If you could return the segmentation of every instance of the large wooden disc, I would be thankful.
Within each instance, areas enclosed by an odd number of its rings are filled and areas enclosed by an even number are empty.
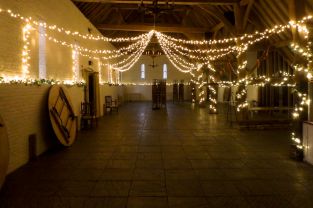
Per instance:
[[[2,185],[6,176],[9,162],[9,146],[8,137],[6,129],[6,127],[3,120],[0,115],[0,189]]]
[[[76,139],[77,121],[77,117],[74,112],[72,103],[68,92],[65,86],[53,85],[50,89],[49,93],[48,104],[50,119],[55,134],[62,145],[67,146],[71,146]]]

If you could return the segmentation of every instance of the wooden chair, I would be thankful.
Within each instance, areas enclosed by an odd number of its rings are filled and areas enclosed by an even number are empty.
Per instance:
[[[92,103],[88,102],[82,102],[81,105],[81,129],[90,127],[91,129],[94,125],[94,123],[97,127],[97,120],[95,107]]]
[[[108,112],[108,109],[111,114],[114,109],[117,113],[118,111],[118,100],[114,100],[113,101],[112,96],[105,96],[105,111]]]

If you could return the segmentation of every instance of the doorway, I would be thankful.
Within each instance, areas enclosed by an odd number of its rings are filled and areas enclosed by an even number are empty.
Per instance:
[[[97,72],[95,72],[91,69],[85,69],[83,74],[84,78],[86,81],[86,85],[84,91],[84,102],[88,102],[92,104],[94,107],[95,112],[97,117],[101,116],[100,115],[100,99],[99,80],[99,73]]]
[[[94,73],[90,73],[92,74],[89,74],[88,79],[88,93],[89,97],[88,95],[89,99],[88,102],[93,103],[94,103],[95,99],[95,94],[94,79]]]

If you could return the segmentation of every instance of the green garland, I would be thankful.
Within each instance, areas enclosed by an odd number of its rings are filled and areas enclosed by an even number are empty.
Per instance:
[[[3,78],[5,77],[0,77],[0,84],[23,84],[28,86],[29,85],[34,85],[38,86],[45,85],[49,85],[62,84],[72,86],[84,87],[86,84],[86,83],[81,81],[79,82],[74,82],[71,84],[67,83],[63,81],[51,79],[29,79],[21,80],[23,79],[11,80],[7,81]]]

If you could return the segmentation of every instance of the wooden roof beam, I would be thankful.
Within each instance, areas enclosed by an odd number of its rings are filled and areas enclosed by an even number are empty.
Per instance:
[[[146,32],[154,29],[160,32],[164,32],[183,33],[203,33],[211,31],[215,28],[207,27],[209,28],[201,27],[187,27],[180,25],[157,25],[154,27],[153,25],[135,24],[124,24],[120,25],[112,24],[100,24],[95,26],[100,30],[107,30],[126,31],[133,31]]]
[[[223,22],[219,22],[218,24],[212,27],[211,32],[217,32],[225,26]]]
[[[234,7],[235,24],[236,31],[236,35],[242,35],[244,33],[243,22],[243,13],[245,12],[244,7],[239,4],[235,4]]]
[[[233,4],[238,3],[242,0],[193,0],[176,0],[175,2],[174,0],[174,5],[229,5]],[[112,4],[116,3],[121,4],[141,4],[142,1],[140,0],[71,0],[74,2],[96,3],[112,3]],[[158,3],[159,5],[164,4],[173,4],[167,0],[158,0]],[[143,4],[153,4],[153,1],[149,0],[143,0]]]
[[[204,11],[213,16],[220,21],[223,22],[224,25],[233,36],[235,33],[235,27],[225,18],[223,14],[215,9],[209,8],[211,7],[206,7],[201,5],[197,6],[202,9]]]
[[[289,11],[289,16],[290,20],[296,21],[300,19],[304,14],[305,11],[304,6],[305,4],[305,0],[290,0],[288,1]],[[293,39],[294,41],[298,41],[301,40],[300,34],[298,33],[296,29],[293,28],[292,31]]]
[[[241,2],[234,5],[235,23],[237,36],[239,34],[245,33],[247,25],[249,16],[254,2],[254,0],[241,0]]]
[[[249,16],[254,2],[254,0],[249,0],[246,10],[244,15],[242,25],[243,23],[243,29],[246,30],[247,25]]]
[[[275,42],[271,41],[271,45],[272,45],[277,48],[288,47],[292,41],[292,39],[288,39],[290,40],[286,40]]]

